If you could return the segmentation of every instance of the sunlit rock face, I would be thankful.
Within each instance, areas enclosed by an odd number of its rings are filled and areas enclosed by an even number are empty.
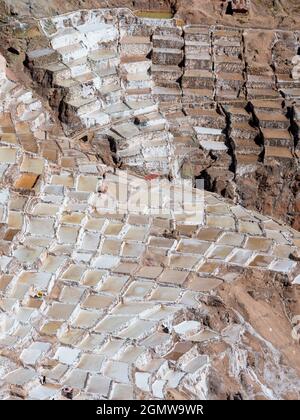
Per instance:
[[[269,216],[278,200],[278,206],[296,204],[298,178],[292,169],[297,166],[298,81],[284,76],[293,59],[282,58],[283,49],[290,58],[295,52],[298,33],[235,29],[223,26],[185,25],[175,19],[154,19],[136,16],[127,9],[103,9],[72,13],[39,20],[39,31],[45,41],[41,47],[26,51],[25,66],[34,83],[32,90],[23,85],[0,58],[0,399],[35,399],[291,399],[300,397],[299,346],[299,261],[300,233],[283,222]],[[272,44],[272,54],[256,53],[257,40]],[[277,181],[286,177],[294,187],[287,189]],[[201,178],[212,192],[201,189]]]

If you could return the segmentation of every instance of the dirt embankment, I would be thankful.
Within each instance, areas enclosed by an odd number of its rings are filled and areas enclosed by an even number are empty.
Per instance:
[[[28,2],[27,0],[0,0],[0,12],[2,15],[19,16],[27,16],[42,17],[51,16],[81,9],[121,7],[127,7],[133,10],[166,10],[176,12],[176,0],[70,0],[66,2],[62,2],[59,0],[32,0]]]
[[[168,10],[178,17],[184,19],[187,23],[204,24],[208,24],[221,23],[227,25],[238,26],[274,28],[279,27],[288,29],[299,28],[300,18],[300,4],[298,0],[250,0],[250,6],[247,14],[243,14],[239,13],[231,15],[226,13],[226,1],[216,0],[191,0],[188,2],[185,0],[70,0],[67,2],[62,2],[58,0],[0,0],[0,14],[2,17],[11,16],[26,16],[43,17],[73,11],[82,8],[121,7],[127,7],[133,10]]]
[[[292,337],[292,321],[293,317],[300,313],[300,289],[296,287],[272,278],[268,278],[261,273],[254,275],[244,275],[239,281],[232,284],[227,284],[219,290],[221,296],[226,305],[240,313],[243,317],[245,321],[249,323],[259,335],[269,342],[282,353],[283,359],[300,373],[300,357],[299,346]]]
[[[215,22],[235,26],[244,26],[256,28],[274,28],[279,27],[288,29],[299,28],[300,16],[300,4],[298,0],[250,0],[250,5],[248,13],[244,14],[239,13],[232,15],[226,13],[226,3],[219,0],[192,0],[188,2],[182,0],[178,0],[176,6],[177,14],[189,22],[197,24],[202,23],[211,24]]]

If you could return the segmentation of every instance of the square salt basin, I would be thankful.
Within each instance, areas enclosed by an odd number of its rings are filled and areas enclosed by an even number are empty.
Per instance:
[[[152,293],[149,299],[152,300],[173,302],[177,300],[180,295],[181,291],[181,289],[171,287],[163,286],[158,286]]]
[[[2,163],[6,163],[11,164],[15,163],[16,159],[16,154],[17,150],[16,148],[2,147],[0,149],[0,162]]]
[[[102,254],[119,256],[120,254],[120,253],[122,242],[121,240],[105,239],[102,246],[101,251]]]
[[[52,384],[50,385],[39,385],[30,389],[29,393],[27,398],[30,400],[48,400],[54,398],[55,395],[59,392],[60,388],[60,386]]]
[[[29,173],[23,173],[16,179],[14,183],[14,187],[18,189],[25,189],[23,190],[31,189],[33,188],[38,178],[38,175],[33,174]]]
[[[208,249],[210,247],[211,243],[192,239],[181,239],[177,248],[177,252],[185,253],[198,254],[204,254]]]
[[[20,230],[22,228],[23,222],[23,216],[21,212],[13,211],[9,211],[8,214],[8,226],[11,228]]]
[[[48,238],[28,235],[25,239],[23,243],[23,244],[25,247],[34,248],[47,248],[50,244],[52,240],[52,238],[48,237]]]
[[[80,328],[91,328],[99,319],[99,312],[97,311],[79,310],[74,319],[72,322],[72,326]]]
[[[97,250],[99,244],[100,238],[100,233],[85,232],[82,237],[80,248],[84,250],[88,250],[93,251]]]
[[[133,275],[136,270],[137,270],[139,264],[133,263],[122,262],[116,266],[112,271],[116,273],[131,275]]]
[[[68,191],[66,194],[66,198],[68,199],[68,203],[66,207],[65,206],[66,211],[70,212],[73,211],[84,211],[88,206],[88,201],[90,197],[90,193],[86,192]]]
[[[105,235],[110,236],[118,236],[123,228],[124,225],[120,223],[115,223],[109,222],[108,226],[105,228],[104,233]]]
[[[245,236],[241,234],[233,232],[225,232],[218,240],[217,242],[219,246],[220,245],[239,246],[243,243],[244,239]]]
[[[28,156],[24,155],[20,168],[20,171],[23,172],[33,173],[39,175],[43,173],[44,165],[44,160],[40,158],[31,158]]]
[[[224,214],[229,213],[229,206],[223,203],[219,203],[221,204],[209,205],[207,205],[206,208],[206,212],[210,214]]]
[[[122,348],[122,352],[119,353],[116,359],[117,360],[122,361],[126,363],[134,363],[140,355],[144,352],[144,348],[143,347],[139,345],[138,347],[133,345],[129,345],[123,349]]]
[[[29,264],[33,264],[37,259],[39,257],[43,250],[42,248],[36,248],[34,249],[22,246],[19,246],[13,253],[13,255],[18,261]]]
[[[163,358],[158,358],[156,359],[152,359],[148,361],[146,361],[141,365],[139,367],[140,371],[153,373],[156,372],[165,361]]]
[[[213,247],[213,249],[209,252],[208,257],[208,258],[213,259],[226,259],[226,258],[231,252],[234,248],[229,246],[221,245],[217,245]]]
[[[125,243],[122,250],[121,256],[124,257],[137,258],[135,259],[140,258],[143,253],[145,249],[145,245],[137,243]]]
[[[202,367],[208,364],[208,357],[205,355],[201,355],[186,361],[182,366],[182,368],[184,371],[192,374]]]
[[[133,281],[130,285],[128,289],[126,291],[124,295],[124,298],[131,298],[135,299],[136,298],[140,299],[145,297],[153,287],[155,284],[154,282],[146,281]]]
[[[219,228],[229,230],[235,230],[235,221],[233,217],[229,216],[209,215],[207,215],[207,225],[210,227]]]
[[[203,262],[198,269],[198,272],[208,273],[212,273],[213,272],[220,267],[220,262],[217,262],[213,260],[209,260],[204,262]]]
[[[197,301],[198,293],[191,290],[186,290],[182,295],[178,303],[181,304],[185,305],[190,307],[195,306],[197,307],[199,304],[198,299]],[[188,287],[187,285],[186,287]]]
[[[110,388],[111,380],[102,375],[94,375],[94,374],[90,376],[87,387],[87,392],[94,394],[99,394],[105,396],[107,396],[108,393]]]
[[[71,258],[77,263],[89,263],[93,257],[94,255],[93,251],[88,251],[80,249],[79,248],[77,252],[76,248],[72,254],[71,253]]]
[[[256,255],[249,264],[249,266],[254,267],[267,268],[271,263],[275,259],[271,256],[265,255]]]
[[[17,137],[15,133],[12,130],[11,132],[7,131],[8,132],[2,132],[1,134],[1,138],[2,142],[8,143],[13,145],[13,144],[17,145],[18,143]]]
[[[278,260],[273,262],[270,267],[270,271],[271,270],[284,273],[288,273],[296,267],[297,264],[298,263],[289,259],[278,259]]]
[[[91,351],[99,348],[99,346],[103,344],[104,340],[104,339],[103,335],[97,334],[88,334],[87,336],[86,334],[80,343],[76,345],[77,347],[84,351],[90,352]]]
[[[99,180],[98,177],[94,176],[87,176],[81,175],[78,177],[77,184],[77,189],[78,191],[89,192],[96,192],[97,190]]]
[[[5,292],[13,277],[14,276],[6,275],[1,275],[0,278],[0,292]]]
[[[141,343],[143,346],[152,348],[157,346],[161,346],[167,343],[170,339],[170,335],[165,333],[161,333],[156,331],[148,337],[144,339]]]
[[[247,239],[244,248],[247,249],[255,251],[259,251],[266,252],[268,251],[272,244],[272,240],[260,237],[247,237]]]
[[[165,269],[161,275],[158,280],[161,283],[170,283],[178,285],[182,285],[186,279],[188,275],[188,272],[180,271],[169,269]]]
[[[132,319],[132,316],[128,316],[124,315],[121,316],[107,315],[97,324],[94,330],[95,332],[100,333],[111,333],[118,330]]]
[[[213,290],[223,283],[222,280],[215,277],[202,277],[198,275],[194,274],[191,274],[188,281],[187,286],[187,288],[193,291],[198,292],[207,292]]]
[[[62,275],[62,279],[74,281],[79,281],[81,278],[86,269],[86,267],[81,265],[71,264],[67,269]]]
[[[78,357],[80,353],[80,350],[67,347],[59,347],[56,352],[54,358],[55,359],[62,363],[69,365],[73,365],[75,361]]]
[[[275,246],[273,250],[273,255],[279,258],[288,259],[291,253],[295,252],[296,250],[296,248],[289,245],[275,245]]]
[[[47,377],[48,378],[55,381],[59,381],[69,368],[67,365],[59,363],[57,363],[54,367],[50,369],[46,369],[42,371],[42,374],[46,375]]]
[[[28,271],[24,271],[19,275],[18,282],[18,283],[23,284],[25,284],[29,286],[34,286],[43,289],[47,287],[50,281],[51,275],[52,274],[40,272],[39,273],[35,272]]]
[[[110,269],[114,267],[119,263],[120,259],[118,256],[112,255],[100,255],[96,257],[93,262],[93,266],[96,268],[105,269]]]
[[[74,287],[68,286],[64,286],[62,289],[59,300],[61,301],[59,302],[70,304],[77,304],[79,301],[84,292],[84,288]]]
[[[191,225],[177,224],[176,228],[181,236],[190,237],[197,231],[197,225]]]
[[[62,325],[63,323],[63,321],[48,321],[42,326],[40,330],[40,334],[45,335],[56,335],[57,332]]]
[[[86,271],[82,278],[81,283],[86,286],[96,287],[106,275],[106,271],[100,270],[89,270],[87,271]]]
[[[82,308],[88,308],[102,310],[110,306],[114,300],[114,298],[109,296],[103,295],[90,294],[81,304]]]
[[[200,262],[201,258],[200,256],[188,256],[180,254],[172,254],[170,260],[170,267],[173,268],[187,269],[191,270],[192,269]]]
[[[129,316],[141,314],[143,312],[153,307],[153,303],[147,302],[131,302],[129,301],[125,303],[119,303],[111,310],[111,314],[116,315],[125,315]]]
[[[266,237],[270,239],[273,239],[276,243],[281,244],[287,244],[290,242],[278,231],[265,229]],[[298,246],[296,243],[294,244]],[[300,244],[299,245],[300,247]]]
[[[84,227],[86,230],[97,231],[101,232],[105,224],[106,220],[107,219],[95,218],[91,218],[85,223]]]
[[[71,255],[74,250],[74,246],[70,245],[61,244],[55,243],[53,243],[51,247],[49,249],[50,252],[55,254],[58,255]]]
[[[253,222],[240,220],[239,223],[239,232],[253,235],[262,235],[262,232],[258,224],[259,223]]]
[[[87,372],[82,370],[76,369],[75,368],[72,372],[67,375],[65,380],[64,380],[63,384],[70,387],[81,389],[83,389],[85,385],[87,377]]]
[[[129,372],[129,365],[123,362],[115,361],[109,361],[104,364],[102,368],[102,372],[105,376],[110,378],[118,382],[125,383],[130,383]]]
[[[141,320],[139,319],[134,319],[126,328],[119,332],[118,331],[118,336],[122,338],[135,339],[137,339],[142,336],[149,333],[150,330],[155,327],[156,323],[152,321]]]
[[[171,247],[175,244],[175,240],[173,239],[164,238],[160,237],[150,237],[149,244],[149,246],[163,248],[173,248]]]
[[[29,308],[21,307],[17,309],[15,313],[15,319],[20,322],[25,323],[29,322],[32,317],[36,311],[34,308]],[[17,335],[15,332],[14,335]]]
[[[72,188],[73,186],[73,179],[72,175],[53,175],[51,178],[51,184],[57,185],[61,185],[65,187],[69,187]]]
[[[88,371],[89,372],[100,372],[101,366],[104,360],[104,356],[96,354],[83,354],[81,357],[77,366],[77,368]]]
[[[33,380],[37,378],[37,371],[36,373],[33,369],[29,369],[19,368],[17,369],[12,371],[3,377],[3,379],[5,383],[19,386],[26,386],[26,384]]]
[[[252,257],[253,253],[252,251],[248,250],[240,249],[236,249],[228,261],[229,263],[238,265],[243,266],[247,263],[248,260]]]
[[[76,243],[77,238],[79,230],[79,227],[75,227],[66,225],[61,225],[58,229],[57,235],[59,243],[74,244]]]
[[[156,266],[160,265],[163,266],[167,266],[169,261],[168,252],[169,250],[167,249],[154,247],[150,247],[148,246],[146,251],[144,255],[144,260],[147,265],[148,263],[150,268],[151,267],[153,263]]]
[[[145,266],[143,267],[142,267],[136,272],[135,277],[141,277],[149,279],[155,279],[162,273],[163,269],[162,267],[158,266]]]
[[[0,201],[3,205],[8,203],[8,197],[9,197],[9,206],[9,210],[22,211],[23,211],[28,199],[26,196],[14,195],[11,192],[10,196],[10,198],[8,194],[7,190],[2,190],[0,194]]]
[[[132,226],[131,225],[124,236],[125,241],[126,240],[137,241],[144,241],[147,232],[147,228],[145,227],[141,227]]]
[[[59,206],[55,205],[51,205],[47,203],[40,203],[36,204],[32,212],[33,215],[42,216],[54,216],[58,213],[59,209]]]
[[[103,282],[98,288],[99,291],[115,295],[119,294],[119,293],[126,283],[130,277],[126,276],[109,276],[108,278],[103,281]]]
[[[71,328],[69,328],[63,332],[58,332],[58,338],[60,342],[61,343],[69,346],[69,345],[73,346],[77,344],[82,337],[84,336],[84,332],[82,330]]]
[[[98,351],[99,353],[107,357],[108,358],[115,358],[116,355],[124,345],[125,342],[126,341],[118,338],[110,338],[104,343]]]
[[[110,397],[113,400],[133,400],[133,386],[127,384],[115,383],[114,382],[112,389]]]
[[[149,216],[144,215],[140,215],[131,214],[128,218],[128,223],[131,225],[147,225],[149,222]]]
[[[176,343],[175,344],[170,350],[164,357],[166,360],[170,360],[177,361],[181,356],[189,351],[193,345],[194,344],[189,341],[187,341],[181,342],[180,341]]]
[[[65,320],[69,319],[70,316],[75,308],[75,305],[71,304],[67,304],[54,302],[51,306],[49,306],[47,311],[46,314],[50,319],[59,320]]]

